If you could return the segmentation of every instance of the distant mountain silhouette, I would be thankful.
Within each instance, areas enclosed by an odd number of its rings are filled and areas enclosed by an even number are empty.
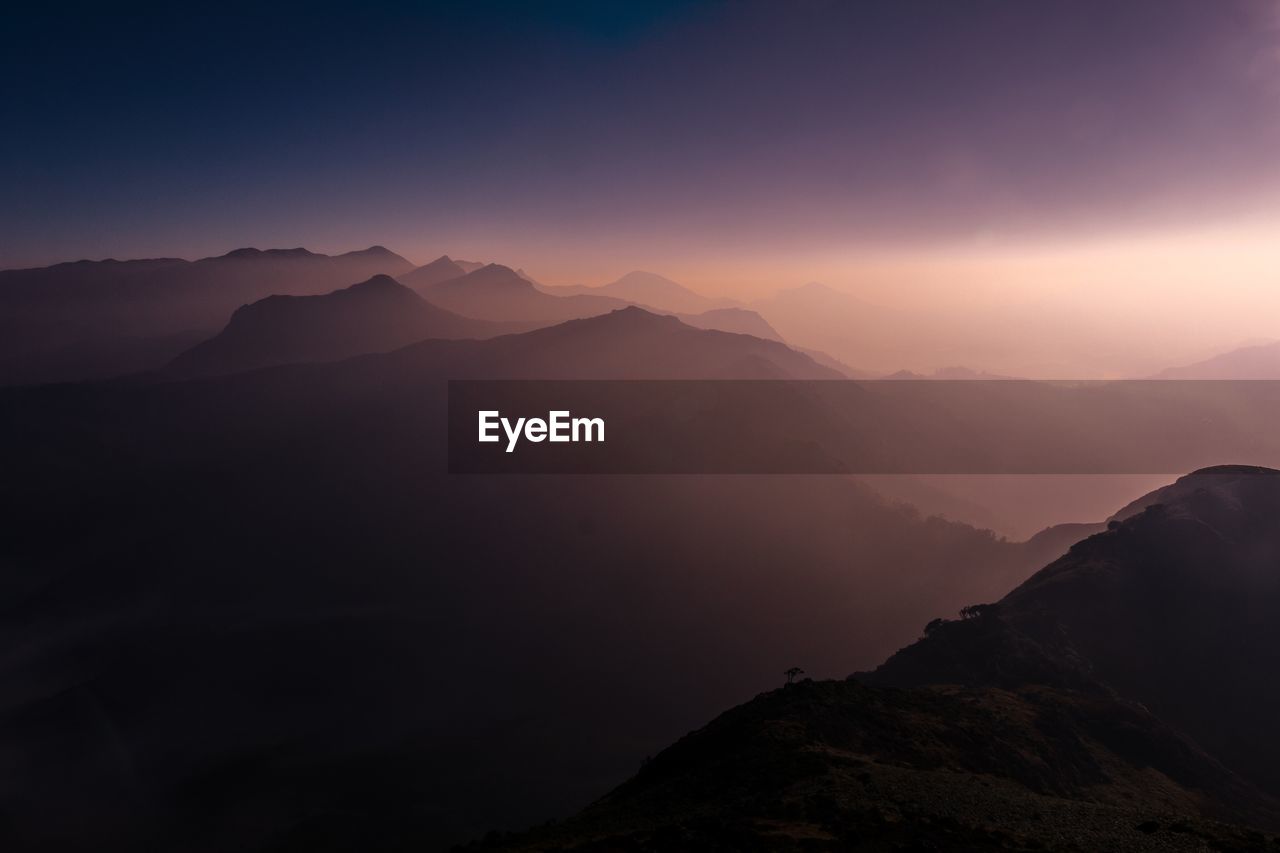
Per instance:
[[[1280,379],[1280,341],[1240,348],[1187,366],[1166,369],[1152,377],[1157,379],[1212,380],[1271,380]]]
[[[399,358],[424,360],[432,369],[456,376],[497,375],[505,378],[714,379],[834,379],[843,377],[782,343],[740,334],[693,328],[672,316],[655,314],[632,305],[603,315],[571,321],[522,334],[474,342],[430,341],[401,350]]]
[[[490,264],[463,276],[453,276],[419,288],[419,292],[428,300],[465,316],[498,321],[514,321],[549,325],[569,320],[596,316],[634,305],[631,300],[599,294],[605,288],[542,287],[504,265]],[[757,313],[738,308],[719,308],[692,314],[673,312],[682,322],[694,327],[752,335],[766,340],[781,341],[777,333]],[[665,309],[646,303],[637,307],[663,314]]]
[[[675,317],[656,315],[631,306],[586,320],[569,322],[525,335],[513,335],[535,324],[472,319],[438,308],[387,276],[376,276],[368,281],[319,297],[270,297],[238,310],[221,334],[192,348],[169,364],[168,373],[189,376],[229,373],[277,364],[338,360],[360,354],[388,351],[429,339],[479,339],[511,334],[508,339],[475,346],[445,347],[429,344],[434,358],[465,375],[479,367],[510,377],[548,378],[572,375],[625,378],[771,378],[832,379],[838,375],[776,341],[688,326]]]
[[[713,310],[738,307],[733,300],[709,298],[695,292],[667,278],[650,272],[634,271],[613,282],[598,286],[575,285],[548,287],[543,288],[546,292],[558,295],[586,295],[611,297],[669,312],[685,314],[698,314]]]
[[[509,268],[498,264],[489,264],[464,275],[418,288],[419,292],[431,302],[468,317],[491,320],[554,323],[602,314],[627,306],[628,302],[599,296],[552,296],[543,292]]]
[[[822,365],[837,371],[851,379],[871,379],[878,378],[876,373],[855,368],[823,351],[792,344],[793,348],[808,355]]]
[[[922,374],[907,370],[902,370],[886,375],[883,379],[894,380],[932,380],[955,381],[969,380],[978,381],[1007,380],[1016,378],[960,366],[954,366],[936,369],[930,374]]]
[[[525,330],[519,325],[469,319],[431,305],[405,286],[382,274],[359,284],[320,296],[272,296],[236,310],[225,330],[174,359],[165,371],[173,375],[189,376],[223,374],[279,364],[337,360],[360,354],[389,351],[428,338],[483,338]]]
[[[301,249],[241,249],[193,262],[176,259],[82,262],[28,270],[0,271],[0,353],[0,384],[74,380],[156,370],[226,325],[234,310],[272,296],[312,296],[376,275],[392,275],[436,305],[467,318],[513,323],[505,332],[604,314],[633,303],[597,292],[553,296],[522,274],[499,265],[455,260],[445,255],[417,269],[387,249],[377,246],[333,257]],[[716,304],[661,278],[643,276],[624,279],[621,290],[688,295],[680,304],[695,306],[698,312],[679,314],[688,324],[779,340],[777,333],[758,315],[741,309],[706,308]],[[323,334],[349,342],[330,348],[336,354],[364,348],[354,341],[370,333],[367,319],[352,319],[360,328],[340,329],[336,313]],[[266,363],[280,360],[299,342],[280,342],[278,354],[266,357],[271,348],[264,343],[257,345]],[[259,362],[245,351],[243,365]]]
[[[403,284],[420,293],[438,283],[463,276],[468,272],[446,254],[429,263],[398,276],[398,280]]]
[[[711,329],[749,335],[766,340],[782,342],[782,338],[778,334],[760,315],[753,311],[739,308],[722,308],[709,310],[696,314],[675,313],[682,322],[698,328]]]
[[[323,293],[378,274],[396,275],[409,271],[411,264],[381,246],[331,257],[302,249],[262,250],[247,248],[192,262],[178,259],[83,261],[42,268],[0,271],[0,384],[32,383],[101,377],[160,367],[199,339],[224,326],[235,308],[271,295],[307,295]]]

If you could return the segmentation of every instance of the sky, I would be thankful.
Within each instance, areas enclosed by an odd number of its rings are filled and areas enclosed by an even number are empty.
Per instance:
[[[596,2],[480,3],[34,4],[7,10],[0,61],[0,268],[84,258],[211,255],[245,245],[337,252],[381,243],[420,263],[444,253],[520,265],[547,283],[604,282],[636,267],[665,273],[710,293],[748,296],[817,279],[892,302],[992,294],[1048,299],[1085,285],[1139,303],[1154,288],[1228,286],[1242,295],[1280,283],[1273,235],[1280,224],[1280,0],[829,0],[766,3]]]

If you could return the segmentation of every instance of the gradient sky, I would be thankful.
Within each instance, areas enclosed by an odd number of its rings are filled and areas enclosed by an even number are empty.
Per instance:
[[[1280,3],[1275,0],[887,0],[771,3],[539,3],[36,5],[7,11],[0,60],[0,268],[87,257],[203,256],[246,245],[341,251],[380,242],[420,263],[442,253],[508,262],[550,282],[605,281],[633,268],[657,269],[714,293],[755,293],[816,278],[851,286],[871,271],[923,281],[943,266],[978,283],[1031,258],[1046,263],[1116,253],[1139,265],[1193,247],[1211,275],[1219,261],[1249,255],[1257,267],[1248,287],[1275,282],[1270,247],[1280,218]]]

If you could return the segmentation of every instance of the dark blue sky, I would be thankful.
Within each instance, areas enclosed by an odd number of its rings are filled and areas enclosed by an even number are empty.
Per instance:
[[[994,233],[1030,240],[1268,211],[1275,197],[1280,131],[1280,10],[1273,0],[1135,0],[1131,2],[975,0],[763,3],[540,3],[36,6],[8,12],[0,53],[5,91],[0,108],[0,267],[84,257],[209,254],[245,244],[339,250],[380,242],[421,261],[446,250],[572,271],[571,258],[617,257],[622,268],[743,246],[783,251],[968,239]]]

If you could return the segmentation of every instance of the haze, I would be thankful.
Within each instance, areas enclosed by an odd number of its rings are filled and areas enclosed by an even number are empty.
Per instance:
[[[1273,335],[1278,254],[1272,249],[1280,203],[1280,6],[1272,0],[948,4],[915,0],[901,3],[559,5],[537,9],[502,3],[391,6],[366,14],[279,5],[207,12],[139,7],[64,15],[27,8],[11,21],[11,47],[0,60],[9,83],[0,116],[15,132],[1,139],[0,268],[32,266],[79,258],[213,255],[241,245],[296,246],[332,253],[380,242],[420,264],[445,253],[519,265],[544,284],[603,284],[634,268],[655,270],[705,294],[749,301],[814,280],[888,308],[939,311],[949,328],[971,325],[993,346],[955,345],[937,351],[874,353],[858,368],[928,370],[956,362],[981,370],[1040,376],[1138,375]],[[1016,333],[1032,314],[1033,347]],[[1073,341],[1107,354],[1091,360]],[[913,317],[885,329],[919,328]]]

